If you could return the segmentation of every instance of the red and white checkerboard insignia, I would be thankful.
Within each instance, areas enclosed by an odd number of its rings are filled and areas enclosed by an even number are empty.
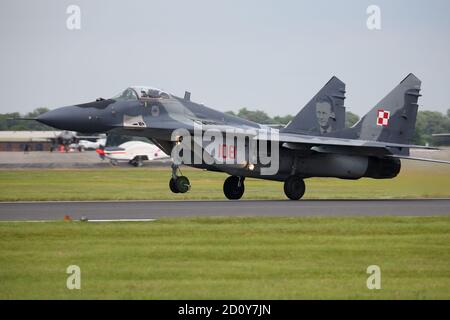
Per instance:
[[[382,109],[380,109],[379,111],[378,109],[377,125],[380,126],[388,126],[388,124],[390,116],[390,112]]]

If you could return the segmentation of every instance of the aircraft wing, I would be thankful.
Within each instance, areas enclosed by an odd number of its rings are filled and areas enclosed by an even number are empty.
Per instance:
[[[404,148],[411,148],[435,150],[439,150],[439,148],[418,145],[402,144],[378,141],[373,141],[353,139],[347,139],[324,137],[309,136],[286,134],[281,133],[279,137],[279,141],[285,147],[293,149],[299,148],[304,150],[306,146],[310,146],[310,150],[323,153],[339,153],[357,155],[377,155],[387,157],[412,160],[450,164],[450,161],[414,157],[403,155],[396,155],[391,152],[390,148],[395,148],[399,149]]]
[[[421,161],[430,162],[441,163],[446,164],[450,164],[450,161],[433,159],[417,157],[405,156],[389,155],[389,157],[402,159],[411,160]]]
[[[285,133],[275,129],[268,130],[260,128],[253,128],[241,126],[207,124],[202,126],[202,131],[211,130],[218,131],[224,133],[229,131],[236,135],[252,136],[252,139],[257,140],[266,141],[277,140],[284,147],[289,149],[307,151],[312,151],[324,153],[336,153],[358,155],[392,156],[396,151],[391,149],[415,148],[420,149],[439,150],[438,148],[418,145],[356,139],[349,139],[329,137],[304,135],[300,134]],[[184,128],[194,134],[194,126],[190,123],[185,123]],[[173,123],[174,127],[180,127],[180,123]],[[169,127],[159,128],[160,129],[170,130]],[[407,158],[411,160],[418,160],[412,157]],[[139,128],[142,130],[147,130],[151,128]],[[275,135],[269,135],[271,130]],[[420,159],[423,161],[427,161],[427,159]],[[154,125],[151,129],[156,129]],[[432,158],[428,160],[434,161]]]
[[[353,147],[381,148],[413,148],[426,149],[437,150],[439,149],[434,147],[404,144],[394,143],[378,141],[374,141],[355,139],[347,139],[328,137],[313,136],[283,133],[279,133],[279,139],[280,143],[286,143],[294,145],[298,144],[299,145],[322,146],[330,146]],[[261,136],[257,137],[257,139],[264,140],[264,134],[261,138]]]
[[[375,141],[356,139],[349,139],[295,134],[279,132],[278,130],[271,130],[275,135],[269,135],[270,131],[266,130],[256,129],[252,139],[270,141],[276,139],[283,147],[296,150],[309,150],[324,153],[336,153],[358,155],[366,155],[393,156],[393,149],[401,150],[409,148],[433,150],[439,150],[439,148],[434,147],[410,144],[404,144],[392,142]],[[237,135],[242,134],[246,135],[238,130],[243,129],[244,133],[246,128],[223,126],[207,126],[208,128],[224,132],[231,129],[235,129],[234,133]],[[420,161],[431,161],[435,162],[437,160],[421,158]],[[404,156],[404,159],[420,160],[412,157]]]
[[[382,148],[382,149],[391,148],[411,148],[435,150],[439,150],[439,148],[419,145],[405,144],[390,142],[377,141],[357,139],[351,139],[328,137],[307,135],[287,133],[281,132],[276,129],[272,129],[264,125],[259,128],[254,128],[241,126],[219,125],[202,125],[202,131],[211,130],[219,131],[225,133],[228,131],[236,135],[240,135],[253,136],[253,139],[258,140],[265,140],[269,141],[273,138],[277,137],[280,143],[286,143],[287,146],[330,146],[353,147]],[[192,132],[194,131],[192,126],[186,126],[187,129]],[[270,131],[275,134],[272,136],[270,135]]]

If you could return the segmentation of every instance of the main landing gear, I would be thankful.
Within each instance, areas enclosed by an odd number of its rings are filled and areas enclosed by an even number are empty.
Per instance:
[[[226,197],[231,200],[239,200],[243,196],[245,189],[244,181],[245,177],[233,176],[229,176],[225,181],[223,187],[223,191]],[[305,184],[303,179],[299,176],[294,175],[287,178],[284,184],[284,191],[287,197],[292,200],[297,200],[301,199],[305,192]]]
[[[230,176],[224,181],[223,188],[224,195],[230,200],[237,200],[241,199],[245,191],[245,187],[244,183],[245,177],[235,176]],[[303,179],[301,176],[293,175],[287,178],[284,183],[284,192],[287,197],[292,200],[298,200],[302,198],[305,192],[305,184]],[[191,185],[188,178],[182,175],[177,176],[178,166],[173,164],[172,167],[172,177],[169,182],[170,190],[174,193],[185,193],[189,191],[191,187]]]
[[[178,176],[177,172],[179,169],[178,165],[172,164],[172,177],[169,182],[169,186],[170,190],[174,193],[185,193],[187,192],[191,189],[191,185],[188,178],[182,175]]]
[[[223,187],[223,191],[226,197],[231,200],[239,200],[243,195],[245,190],[244,181],[245,177],[231,176],[225,180]]]
[[[289,199],[293,200],[297,200],[301,199],[305,192],[305,185],[304,181],[301,177],[293,175],[292,175],[285,180],[284,186],[284,190],[285,194]]]

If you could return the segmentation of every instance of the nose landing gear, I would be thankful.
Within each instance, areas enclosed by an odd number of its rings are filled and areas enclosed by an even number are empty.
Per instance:
[[[226,197],[231,200],[239,200],[243,195],[245,190],[244,181],[245,177],[231,176],[225,180],[223,187],[223,191]]]
[[[184,193],[188,192],[191,188],[191,186],[190,182],[188,178],[182,175],[178,176],[177,172],[179,169],[178,165],[172,164],[172,177],[169,182],[169,186],[170,190],[174,193]],[[181,169],[180,172],[181,174]]]

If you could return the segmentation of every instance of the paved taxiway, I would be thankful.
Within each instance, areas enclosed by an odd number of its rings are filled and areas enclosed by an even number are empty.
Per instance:
[[[83,215],[90,219],[146,219],[168,217],[208,216],[379,216],[383,215],[404,216],[425,216],[450,215],[450,199],[431,199],[429,200],[313,200],[291,201],[286,200],[274,201],[254,201],[250,200],[236,201],[100,201],[78,202],[6,202],[0,203],[0,220],[7,221],[36,220],[62,220],[65,215],[69,215],[74,219],[80,219]]]

